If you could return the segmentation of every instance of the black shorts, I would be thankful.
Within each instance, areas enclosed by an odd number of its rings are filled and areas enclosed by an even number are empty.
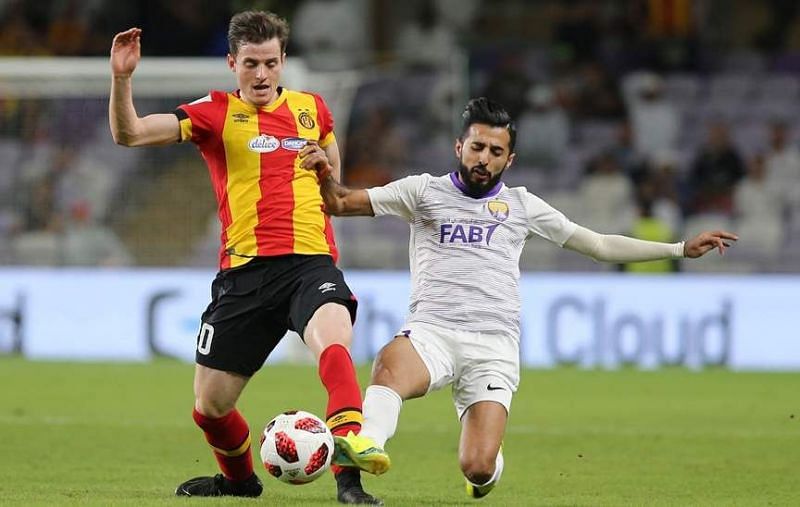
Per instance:
[[[355,321],[357,301],[344,280],[342,272],[335,266],[331,257],[326,255],[287,255],[283,256],[255,258],[243,266],[219,272],[212,284],[212,300],[201,318],[201,325],[197,340],[196,362],[207,367],[251,376],[259,369],[288,330],[296,331],[302,337],[308,322],[319,307],[328,302],[338,302],[350,311],[351,322]]]

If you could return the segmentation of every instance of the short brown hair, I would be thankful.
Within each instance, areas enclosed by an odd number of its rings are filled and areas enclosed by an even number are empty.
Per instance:
[[[235,56],[241,46],[247,43],[261,43],[277,37],[279,41],[282,53],[286,51],[289,34],[289,26],[286,20],[270,12],[250,10],[237,13],[230,20],[228,31],[228,41],[230,54]]]

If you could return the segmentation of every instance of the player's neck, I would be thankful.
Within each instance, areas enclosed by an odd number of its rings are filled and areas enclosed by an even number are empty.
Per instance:
[[[248,99],[243,93],[242,95],[241,89],[237,89],[233,94],[240,100],[245,104],[256,109],[261,108],[269,108],[275,105],[282,97],[284,93],[284,89],[282,86],[278,86],[274,93],[267,103],[261,104],[257,104]]]
[[[469,197],[477,199],[491,197],[499,193],[503,185],[503,181],[498,180],[495,185],[486,189],[485,191],[474,191],[467,186],[461,179],[459,171],[454,171],[450,173],[450,179],[456,188]]]

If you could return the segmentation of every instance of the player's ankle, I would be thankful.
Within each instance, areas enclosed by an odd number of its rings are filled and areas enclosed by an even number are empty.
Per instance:
[[[361,487],[361,477],[360,470],[356,468],[344,467],[339,467],[339,469],[334,473],[335,479],[339,488],[347,488],[355,486]]]

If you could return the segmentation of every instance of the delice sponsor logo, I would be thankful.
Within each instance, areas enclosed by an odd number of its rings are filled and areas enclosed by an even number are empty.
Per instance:
[[[279,141],[275,137],[264,134],[262,134],[249,141],[248,146],[250,150],[259,153],[268,153],[277,150],[280,145]]]

